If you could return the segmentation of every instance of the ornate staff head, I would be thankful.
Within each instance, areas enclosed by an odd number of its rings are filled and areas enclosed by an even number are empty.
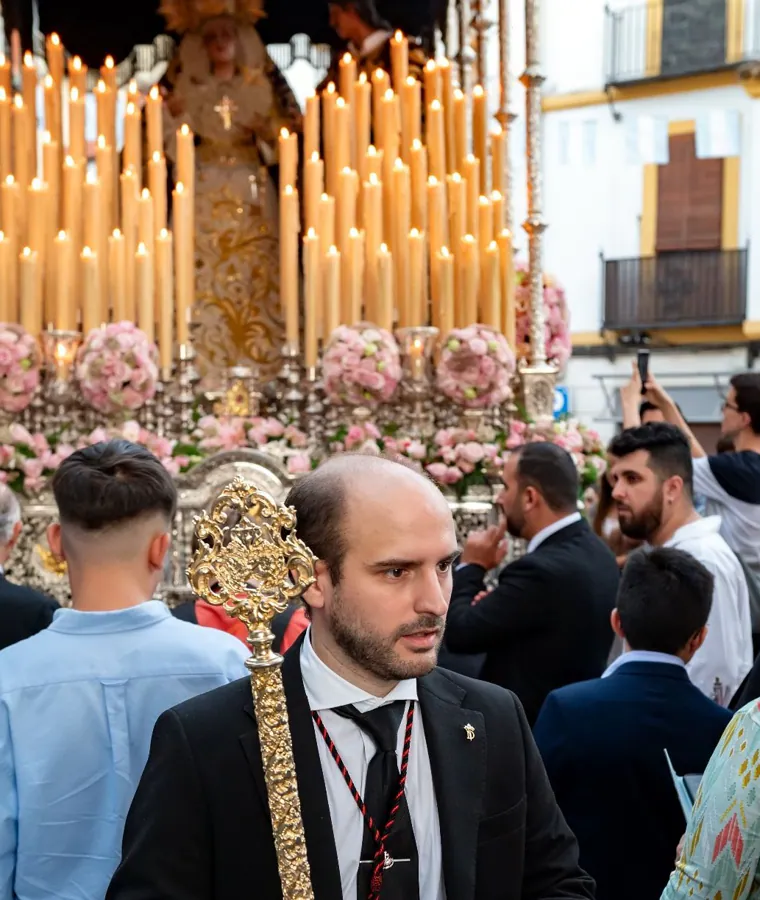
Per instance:
[[[270,626],[275,615],[285,611],[289,602],[299,597],[314,581],[314,555],[295,535],[296,518],[294,509],[279,505],[266,493],[239,477],[222,491],[210,509],[194,520],[198,547],[187,573],[191,585],[199,597],[214,605],[223,607],[226,612],[244,623],[249,631],[248,642],[254,652],[250,666],[261,667],[279,663],[280,659],[271,649],[273,638]]]

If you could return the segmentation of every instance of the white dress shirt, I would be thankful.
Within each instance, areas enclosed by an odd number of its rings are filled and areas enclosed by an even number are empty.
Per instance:
[[[362,713],[401,700],[416,703],[406,786],[406,795],[418,853],[419,865],[419,900],[445,900],[439,818],[420,706],[417,702],[417,682],[413,679],[402,681],[385,697],[378,698],[347,682],[323,663],[312,649],[309,629],[301,649],[300,663],[305,690],[311,711],[317,710],[359,792],[363,797],[368,765],[376,751],[375,743],[355,722],[330,711],[336,707],[353,703]],[[314,724],[321,766],[326,788],[341,877],[343,900],[356,900],[358,867],[366,824],[348,787],[320,732]],[[398,763],[400,768],[405,728],[400,726],[397,750]]]
[[[625,652],[611,663],[602,675],[603,678],[608,677],[624,665],[628,663],[638,662],[667,664],[679,666],[685,669],[686,665],[680,657],[673,655],[655,651],[635,650],[630,650]]]
[[[721,520],[717,515],[699,519],[678,529],[665,546],[677,548],[691,554],[713,574],[715,581],[712,606],[708,621],[708,633],[704,643],[687,667],[692,682],[707,696],[726,707],[751,667],[753,660],[749,596],[745,577],[738,559],[720,534]]]
[[[549,537],[563,529],[580,521],[582,517],[579,511],[573,513],[557,521],[546,527],[533,536],[527,546],[526,553],[530,553],[534,551]]]

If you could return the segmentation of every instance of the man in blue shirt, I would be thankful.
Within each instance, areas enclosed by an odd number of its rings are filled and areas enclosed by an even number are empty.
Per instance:
[[[160,581],[176,505],[176,488],[160,461],[143,448],[120,439],[77,451],[62,464],[52,482],[61,522],[49,528],[50,548],[67,561],[74,608],[58,610],[49,629],[0,652],[0,900],[101,900],[119,860],[124,820],[148,755],[153,726],[160,714],[177,703],[245,676],[246,647],[231,635],[176,620],[163,603],[151,599]]]

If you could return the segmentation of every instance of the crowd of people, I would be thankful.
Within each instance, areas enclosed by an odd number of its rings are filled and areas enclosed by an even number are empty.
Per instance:
[[[623,392],[624,427],[611,443],[596,510],[587,519],[579,510],[577,469],[566,451],[550,443],[529,443],[513,452],[504,469],[500,524],[469,535],[460,548],[450,508],[434,484],[403,461],[350,454],[335,457],[295,483],[287,501],[297,512],[297,535],[316,556],[315,583],[274,623],[275,647],[284,653],[283,675],[311,877],[316,899],[456,900],[671,900],[760,897],[760,663],[756,662],[760,560],[760,374],[735,375],[724,402],[722,452],[707,456],[670,398],[652,377],[642,387],[636,373]],[[67,609],[23,586],[0,582],[0,900],[231,900],[252,889],[265,900],[282,896],[259,737],[247,671],[244,628],[200,599],[170,610],[154,597],[163,572],[176,505],[176,486],[155,456],[124,440],[78,450],[61,465],[52,482],[60,520],[49,529],[50,549],[67,563],[73,605]],[[0,565],[8,559],[23,527],[16,496],[4,485],[0,489]],[[680,775],[702,780],[688,818],[674,781]],[[508,536],[524,541],[525,553],[504,567]]]

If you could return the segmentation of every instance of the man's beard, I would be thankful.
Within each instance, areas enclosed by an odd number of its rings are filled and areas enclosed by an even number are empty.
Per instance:
[[[664,504],[662,492],[652,500],[648,507],[641,511],[638,515],[630,517],[623,521],[618,513],[618,523],[621,531],[626,537],[637,540],[648,541],[661,528]]]
[[[522,532],[525,525],[524,517],[520,516],[512,515],[507,514],[505,510],[505,515],[506,527],[509,535],[517,539],[522,539]]]
[[[379,635],[370,631],[364,623],[350,613],[351,604],[344,601],[337,586],[328,620],[330,632],[337,645],[357,664],[376,677],[385,681],[400,681],[425,675],[435,667],[436,661],[430,663],[427,653],[420,653],[418,660],[401,658],[394,648],[400,637],[424,630],[441,629],[435,652],[436,658],[443,638],[444,618],[431,615],[420,616],[414,623],[402,627],[389,637]]]

